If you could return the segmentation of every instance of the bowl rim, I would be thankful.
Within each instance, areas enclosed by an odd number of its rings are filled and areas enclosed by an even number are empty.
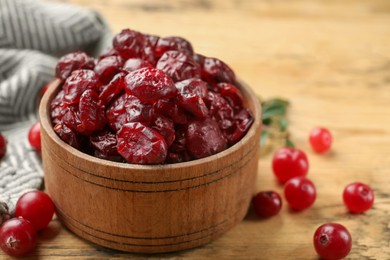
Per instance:
[[[216,154],[199,159],[185,162],[166,164],[147,165],[133,164],[121,162],[116,162],[99,158],[82,152],[64,142],[54,131],[53,128],[50,115],[50,103],[59,91],[61,84],[60,79],[55,79],[50,83],[48,88],[41,100],[39,107],[39,113],[41,126],[47,134],[56,144],[69,153],[90,163],[97,164],[103,164],[107,167],[119,168],[125,170],[136,170],[148,172],[153,172],[156,170],[170,170],[194,167],[208,163],[224,157],[239,150],[242,145],[249,142],[257,134],[256,130],[261,128],[261,107],[256,94],[246,83],[239,79],[237,80],[238,86],[244,92],[244,97],[247,96],[252,101],[254,109],[252,112],[253,113],[254,121],[249,130],[241,140],[232,146]]]

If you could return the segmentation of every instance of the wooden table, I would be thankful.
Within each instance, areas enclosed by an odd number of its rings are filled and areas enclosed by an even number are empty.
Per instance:
[[[260,95],[266,98],[280,96],[290,100],[289,119],[292,138],[296,145],[307,152],[310,162],[309,178],[317,185],[318,197],[314,206],[302,212],[291,212],[285,204],[279,215],[267,220],[260,220],[251,214],[235,228],[214,242],[194,250],[154,256],[158,258],[179,259],[183,257],[190,259],[318,259],[311,243],[314,230],[321,224],[329,221],[343,223],[350,231],[353,237],[353,247],[348,259],[390,259],[390,34],[390,2],[386,0],[374,0],[362,2],[346,0],[243,1],[171,0],[160,1],[126,0],[99,1],[93,0],[74,0],[66,1],[96,9],[105,16],[115,32],[128,27],[144,32],[162,35],[181,35],[192,42],[197,52],[223,59]],[[34,256],[43,259],[104,259],[117,257],[143,259],[146,255],[127,254],[98,247],[78,238],[62,227],[56,219],[40,236],[39,246]],[[346,212],[341,195],[345,185],[355,180],[370,184],[375,191],[376,198],[374,208],[365,214],[353,215]],[[307,141],[309,130],[318,125],[326,126],[332,131],[335,140],[333,150],[323,157],[312,152]],[[259,190],[275,190],[282,193],[282,187],[277,184],[270,168],[271,154],[260,159],[257,185]]]

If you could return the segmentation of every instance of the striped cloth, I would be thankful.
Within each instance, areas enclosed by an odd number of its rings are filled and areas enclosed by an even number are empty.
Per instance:
[[[54,3],[50,3],[34,0],[0,0],[0,130],[8,142],[6,156],[0,162],[0,200],[5,201],[13,212],[16,200],[24,193],[29,190],[42,188],[42,179],[43,175],[40,158],[30,146],[27,139],[28,130],[38,119],[37,111],[39,99],[39,92],[42,87],[54,78],[54,68],[58,57],[66,53],[77,50],[83,50],[92,55],[96,55],[110,45],[111,34],[105,22],[96,12],[69,5]]]

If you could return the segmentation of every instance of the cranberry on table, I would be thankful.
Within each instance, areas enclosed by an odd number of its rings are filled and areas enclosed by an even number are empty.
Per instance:
[[[7,149],[7,141],[5,137],[1,134],[1,131],[0,133],[0,160],[5,156]]]
[[[271,191],[264,191],[256,194],[256,195],[252,200],[252,204],[255,212],[259,217],[268,218],[278,214],[282,206],[282,200],[280,196],[277,192]]]
[[[309,165],[308,160],[306,154],[302,151],[298,149],[289,147],[284,147],[275,152],[273,158],[272,165],[273,171],[279,182],[284,183],[292,178],[300,176],[306,176],[308,171]]]
[[[287,201],[289,205],[293,210],[300,211],[310,207],[314,204],[316,197],[316,189],[314,184],[308,179],[304,177],[295,177],[286,182],[284,186],[284,194]]]
[[[322,225],[318,227],[314,234],[313,241],[314,246],[316,251],[321,258],[327,260],[338,260],[346,257],[349,253],[352,247],[352,240],[351,236],[349,232],[343,225],[336,223],[328,223]]]
[[[23,218],[12,218],[4,223],[0,228],[0,246],[2,250],[6,253],[11,256],[18,257],[24,256],[32,252],[36,245],[36,232],[32,224],[27,220]]]
[[[40,132],[41,127],[40,126],[40,122],[36,122],[30,129],[28,135],[28,139],[31,146],[33,148],[40,154],[41,152],[41,137]]]
[[[21,217],[29,221],[35,229],[37,231],[41,230],[47,227],[52,218],[54,214],[55,207],[53,202],[49,196],[45,193],[41,191],[36,190],[25,193],[18,200],[15,207],[15,217]]]
[[[325,128],[319,127],[313,129],[310,133],[309,139],[312,149],[318,153],[324,153],[328,151],[331,147],[333,139],[331,134],[329,130]]]
[[[362,213],[370,209],[372,206],[374,202],[374,193],[371,188],[367,185],[359,182],[353,182],[355,183],[351,183],[345,187],[343,194],[343,199],[344,203],[348,210],[352,213]]]
[[[94,60],[94,59],[90,57],[86,54],[83,52],[75,52],[64,55],[60,58],[55,69],[56,77],[62,80],[66,80],[71,74],[74,70],[85,69],[93,69],[95,65]]]

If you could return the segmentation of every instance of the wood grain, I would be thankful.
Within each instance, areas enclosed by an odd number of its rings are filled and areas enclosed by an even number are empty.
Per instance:
[[[238,75],[254,88],[255,92],[264,97],[282,96],[290,99],[289,122],[293,142],[307,152],[310,162],[309,177],[316,183],[319,198],[311,209],[298,213],[291,212],[285,204],[279,216],[266,220],[256,219],[251,213],[235,228],[217,240],[200,248],[171,254],[155,255],[155,259],[216,259],[318,259],[311,243],[314,230],[322,223],[332,221],[344,224],[350,231],[353,237],[353,247],[348,259],[390,259],[390,129],[390,3],[386,0],[357,1],[348,0],[230,1],[153,0],[149,1],[137,0],[74,0],[66,1],[96,9],[106,17],[115,32],[127,26],[141,31],[163,35],[180,35],[190,39],[196,51],[207,55],[219,57],[232,66]],[[127,254],[98,247],[79,239],[54,220],[43,233],[35,257],[42,259],[96,259],[121,258],[146,259],[145,255]],[[376,199],[373,210],[361,215],[352,215],[347,213],[342,203],[341,195],[345,185],[353,181],[360,181],[370,184],[375,191]],[[324,156],[313,154],[306,140],[310,129],[318,125],[326,126],[332,131],[335,141],[332,152]],[[270,155],[260,159],[257,186],[259,190],[282,190],[271,175]]]

